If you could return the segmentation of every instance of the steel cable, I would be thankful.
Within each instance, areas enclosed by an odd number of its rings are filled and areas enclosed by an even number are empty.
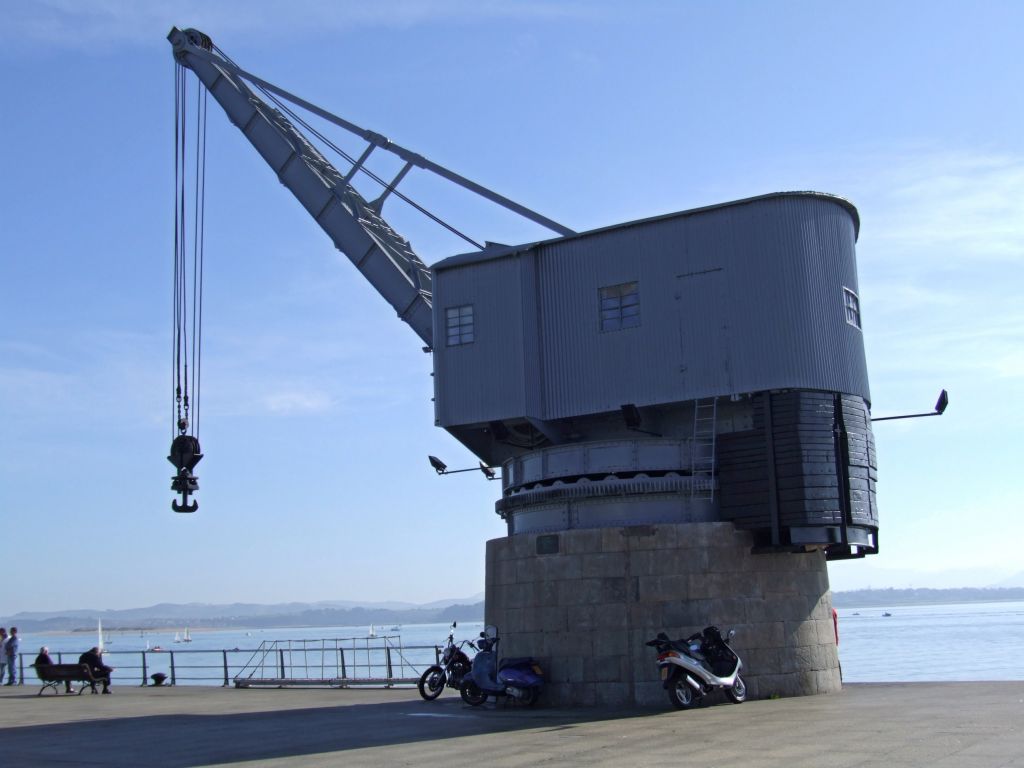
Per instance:
[[[354,167],[357,161],[306,121],[280,99],[260,86],[252,84],[258,91],[280,111],[287,115],[304,128],[319,139],[328,147]],[[404,194],[392,188],[391,193],[408,204],[420,213],[473,246],[478,249],[483,250],[484,246],[479,243],[425,208]],[[390,184],[375,174],[364,166],[360,166],[358,170],[380,185],[386,190],[390,188]],[[214,45],[213,50],[233,66],[237,66],[223,50]]]

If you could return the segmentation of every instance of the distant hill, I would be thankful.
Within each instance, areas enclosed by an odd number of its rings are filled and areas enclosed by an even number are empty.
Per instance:
[[[1008,588],[965,588],[943,589],[912,588],[904,589],[868,589],[834,592],[832,596],[832,602],[835,607],[859,607],[928,604],[1017,601],[1024,601],[1024,588],[1010,587]]]
[[[241,603],[222,605],[200,604],[161,604],[143,608],[116,610],[96,610],[80,609],[52,612],[25,612],[9,617],[0,618],[0,626],[16,625],[24,632],[69,631],[94,628],[98,619],[110,630],[171,628],[185,626],[192,628],[251,628],[319,626],[357,626],[373,624],[403,624],[482,620],[484,615],[482,594],[473,598],[434,602],[423,606],[401,603],[357,603],[345,601],[327,601],[315,603],[290,603],[267,605]]]
[[[222,604],[160,604],[142,608],[115,610],[78,609],[52,612],[26,612],[0,618],[0,626],[17,626],[24,632],[94,630],[98,619],[102,620],[104,628],[111,630],[176,628],[186,626],[193,628],[252,628],[381,625],[483,620],[484,616],[483,594],[468,598],[437,601],[424,605],[401,603],[358,603],[351,601],[296,602],[265,605],[244,603]],[[895,589],[867,589],[832,592],[832,602],[835,607],[859,607],[978,602],[1024,601],[1024,587],[939,589],[921,588]]]
[[[993,585],[994,587],[1007,588],[1011,588],[1015,587],[1020,588],[1024,588],[1024,571],[1023,571],[1004,579]]]

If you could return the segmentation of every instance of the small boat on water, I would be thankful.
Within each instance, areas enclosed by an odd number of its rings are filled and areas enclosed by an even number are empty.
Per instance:
[[[368,637],[373,638],[377,637],[374,625],[370,624],[368,632]]]
[[[885,612],[881,615],[884,617],[890,617],[893,615],[889,612]]]
[[[186,627],[184,631],[184,634],[181,640],[181,642],[189,643],[192,642],[189,629]]]

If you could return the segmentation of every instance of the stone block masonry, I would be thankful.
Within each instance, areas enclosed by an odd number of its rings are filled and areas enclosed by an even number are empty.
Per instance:
[[[809,695],[839,691],[841,683],[831,615],[831,600],[824,552],[751,555],[751,533],[737,530],[731,522],[710,522],[635,526],[525,534],[487,542],[486,621],[500,628],[502,656],[533,656],[539,660],[549,679],[543,702],[556,706],[659,704],[665,701],[652,649],[643,644],[663,630],[672,638],[687,636],[713,623],[724,632],[736,629],[733,645],[744,662],[743,676],[751,698]]]

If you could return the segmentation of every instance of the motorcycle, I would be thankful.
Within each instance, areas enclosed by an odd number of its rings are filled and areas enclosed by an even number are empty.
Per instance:
[[[424,671],[417,684],[418,690],[422,698],[428,701],[436,699],[441,693],[446,685],[458,691],[465,675],[469,672],[471,665],[470,659],[463,649],[467,643],[472,647],[472,641],[464,640],[454,643],[454,632],[458,623],[453,621],[439,664],[432,665]]]
[[[717,627],[710,626],[684,640],[673,641],[662,631],[655,639],[647,642],[647,646],[653,647],[658,651],[657,661],[664,687],[673,706],[678,709],[688,709],[698,705],[706,694],[721,688],[733,703],[742,703],[747,698],[747,689],[739,673],[743,666],[740,658],[730,646],[730,641],[735,635],[735,630],[730,630],[724,639]]]
[[[499,697],[507,696],[526,706],[535,704],[544,684],[543,673],[539,665],[531,658],[520,658],[502,659],[499,665],[497,657],[498,629],[489,624],[474,645],[478,651],[472,662],[470,673],[465,676],[459,689],[463,701],[472,706],[479,706],[486,702],[489,696]]]

